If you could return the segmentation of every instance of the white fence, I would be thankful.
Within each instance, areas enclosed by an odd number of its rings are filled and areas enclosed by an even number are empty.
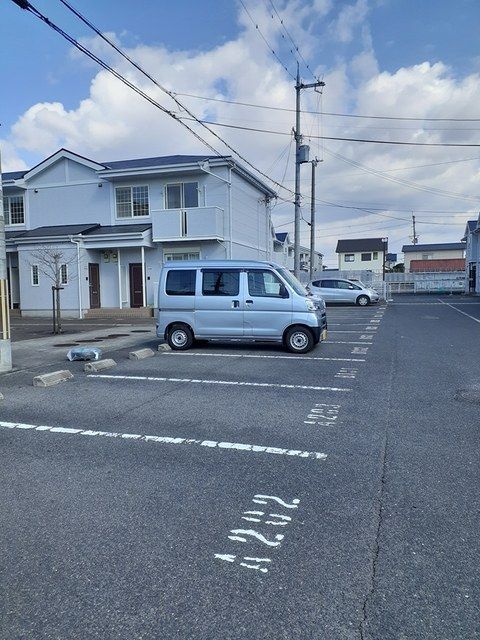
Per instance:
[[[392,294],[407,293],[460,293],[465,291],[465,272],[461,271],[455,272],[385,273],[385,281],[381,271],[328,271],[318,272],[314,274],[313,280],[320,279],[337,278],[355,280],[359,280],[368,287],[376,289],[383,299],[389,299]],[[309,276],[307,272],[301,272],[300,277],[301,282],[305,284],[309,282]]]

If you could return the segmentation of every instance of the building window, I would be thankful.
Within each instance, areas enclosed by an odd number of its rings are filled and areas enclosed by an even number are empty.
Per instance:
[[[68,283],[68,268],[66,264],[62,264],[61,266],[60,264],[60,284],[63,285],[67,285]]]
[[[374,251],[376,252],[373,252],[373,260],[377,260],[378,258],[378,251]]]
[[[195,288],[196,270],[177,270],[169,270],[166,281],[166,295],[172,295],[195,296]]]
[[[370,253],[362,253],[361,256],[361,261],[371,261],[372,257],[372,254]]]
[[[164,253],[164,262],[176,261],[195,260],[200,260],[200,252],[187,252],[183,253],[171,252],[169,253]]]
[[[5,225],[21,225],[25,223],[24,206],[24,199],[22,195],[18,196],[4,196],[3,200],[3,204],[5,221]]]
[[[174,209],[198,207],[198,182],[184,182],[186,183],[167,184],[165,191],[165,209]]]
[[[116,201],[116,210],[117,218],[121,218],[144,217],[149,215],[149,199],[148,186],[134,186],[132,187],[118,187],[115,189]]]
[[[354,262],[355,260],[355,255],[353,254],[345,254],[344,259],[345,262]]]
[[[422,254],[422,260],[429,260],[433,259],[433,254]]]
[[[203,278],[202,293],[206,296],[237,296],[239,293],[239,281],[240,271],[221,270],[203,270]]]
[[[31,265],[31,282],[32,286],[39,286],[39,269],[38,265]]]

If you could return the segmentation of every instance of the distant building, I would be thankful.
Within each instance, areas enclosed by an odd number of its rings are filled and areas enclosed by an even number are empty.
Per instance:
[[[360,271],[364,270],[379,271],[383,270],[384,262],[384,258],[388,249],[388,241],[382,238],[366,238],[362,239],[344,239],[338,240],[336,251],[338,255],[338,268],[342,271]]]
[[[468,221],[466,227],[463,240],[465,241],[466,249],[465,270],[466,268],[466,284],[465,289],[467,293],[473,293],[480,294],[480,214],[478,219]]]
[[[294,245],[288,232],[275,233],[273,260],[283,266],[292,271],[294,270]],[[303,271],[309,271],[310,267],[310,249],[302,246],[300,248],[300,269]],[[323,254],[316,251],[314,260],[314,271],[321,271],[323,266]]]
[[[465,255],[466,245],[463,241],[456,243],[447,243],[427,244],[405,245],[401,248],[404,254],[405,273],[412,272],[440,272],[463,271],[465,268]]]

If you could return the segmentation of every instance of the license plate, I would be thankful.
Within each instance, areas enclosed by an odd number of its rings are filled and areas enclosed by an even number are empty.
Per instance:
[[[321,341],[323,341],[327,339],[327,329],[323,329],[321,333]]]

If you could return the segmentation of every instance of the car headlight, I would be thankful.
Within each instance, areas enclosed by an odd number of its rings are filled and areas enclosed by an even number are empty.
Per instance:
[[[315,307],[316,309],[314,302],[311,300],[307,299],[306,302],[306,306],[307,310],[311,311],[315,311]]]

